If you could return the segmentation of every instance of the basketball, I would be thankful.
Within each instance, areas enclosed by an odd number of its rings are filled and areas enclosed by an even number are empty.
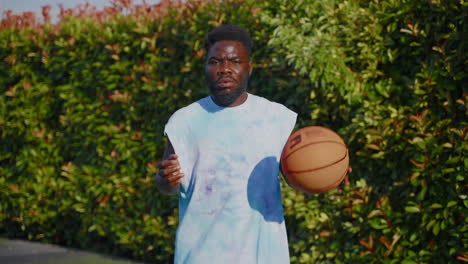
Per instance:
[[[348,149],[343,139],[335,132],[327,128],[319,126],[309,126],[301,129],[291,134],[283,150],[281,157],[281,165],[282,171],[289,185],[299,190],[309,193],[318,193],[328,191],[338,186],[343,180],[348,172],[349,162]]]

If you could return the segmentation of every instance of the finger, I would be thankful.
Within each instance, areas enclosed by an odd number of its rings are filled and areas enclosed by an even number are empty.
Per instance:
[[[168,180],[169,184],[173,186],[179,184],[180,184],[181,181],[184,176],[184,174],[182,173],[180,173],[176,175],[172,175],[166,178]]]
[[[175,166],[173,167],[167,168],[163,170],[162,171],[164,175],[164,176],[168,177],[167,176],[175,174],[179,174],[180,172],[180,168],[179,166]]]
[[[176,172],[178,173],[172,173],[174,174],[167,175],[166,179],[170,182],[171,181],[173,181],[184,176],[184,174],[180,172]]]
[[[351,173],[352,171],[352,167],[350,165],[348,168],[348,173]]]
[[[159,170],[159,174],[160,176],[165,178],[171,175],[172,174],[180,173],[179,172],[180,168],[176,167],[169,167],[171,168],[161,169]]]
[[[178,166],[179,164],[178,160],[177,159],[173,160],[172,159],[168,159],[166,160],[165,160],[161,162],[160,163],[158,167],[160,169],[165,169],[169,167],[171,167]]]
[[[350,184],[349,180],[349,176],[347,173],[344,180],[345,186],[349,186]]]
[[[180,184],[181,184],[182,180],[183,179],[179,179],[173,182],[169,183],[170,186],[176,186]]]
[[[177,154],[171,154],[168,159],[171,160],[178,159],[178,158]]]

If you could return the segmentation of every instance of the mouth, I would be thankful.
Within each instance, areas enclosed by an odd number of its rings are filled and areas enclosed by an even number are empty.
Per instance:
[[[233,87],[235,85],[235,81],[233,79],[229,78],[223,78],[219,80],[216,83],[217,86],[222,89],[227,88]]]

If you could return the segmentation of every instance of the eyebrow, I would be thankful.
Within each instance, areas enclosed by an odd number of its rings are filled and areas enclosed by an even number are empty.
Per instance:
[[[221,60],[223,59],[213,56],[207,59],[209,60],[213,59],[217,60]],[[234,56],[236,57],[229,58],[228,60],[234,60],[239,59],[240,60],[242,59],[238,56]]]

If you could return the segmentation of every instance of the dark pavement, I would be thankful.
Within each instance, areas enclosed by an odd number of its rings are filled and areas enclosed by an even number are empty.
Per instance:
[[[20,240],[13,240],[2,238],[0,238],[0,264],[53,264],[57,263],[62,264],[136,264],[142,264],[142,262],[137,262],[115,257],[107,256],[95,253],[78,250],[52,245]]]

